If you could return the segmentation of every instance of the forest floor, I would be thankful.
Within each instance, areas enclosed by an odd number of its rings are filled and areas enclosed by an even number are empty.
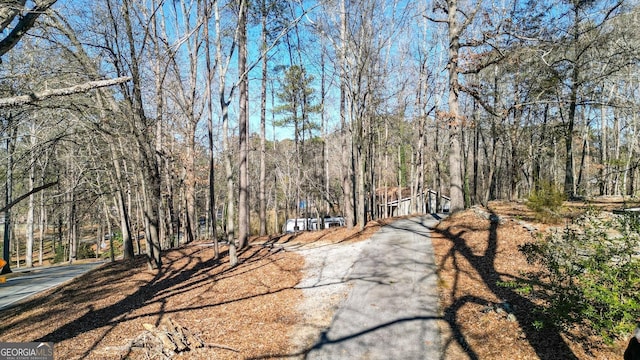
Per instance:
[[[167,318],[197,339],[186,350],[175,349],[177,359],[238,359],[301,358],[329,323],[336,308],[349,292],[348,286],[328,287],[318,293],[309,293],[298,285],[308,276],[310,259],[315,254],[337,251],[335,256],[349,256],[351,247],[356,247],[378,230],[383,222],[370,222],[363,232],[336,229],[253,239],[236,267],[229,268],[224,246],[220,260],[215,259],[213,247],[206,243],[193,243],[165,253],[162,273],[148,270],[144,258],[140,257],[134,261],[109,263],[59,287],[42,293],[0,313],[0,341],[9,342],[42,341],[55,343],[55,359],[83,359],[160,358],[152,335],[166,330]],[[441,302],[443,359],[620,359],[626,343],[624,339],[609,347],[582,327],[562,334],[549,329],[536,330],[532,328],[534,303],[507,287],[496,286],[501,282],[507,282],[534,268],[527,263],[517,246],[531,241],[554,225],[540,224],[523,203],[492,202],[488,209],[474,208],[448,217],[434,230],[432,242],[438,267]],[[583,210],[584,204],[571,203],[564,206],[568,218]],[[593,204],[608,210],[621,207],[622,203],[614,199]],[[492,212],[502,219],[497,225],[487,220]],[[510,312],[497,311],[506,302],[514,309]],[[330,268],[330,261],[319,265]],[[316,298],[309,302],[310,294]]]
[[[577,326],[565,332],[550,328],[534,329],[533,324],[537,319],[533,309],[539,307],[540,303],[518,293],[514,288],[504,285],[539,269],[527,262],[519,247],[542,237],[553,227],[562,227],[573,217],[583,212],[589,207],[606,211],[639,205],[626,203],[619,198],[608,198],[588,203],[581,202],[565,202],[562,211],[563,217],[555,224],[538,223],[534,213],[522,202],[491,202],[488,209],[477,207],[453,215],[440,223],[431,236],[439,272],[442,320],[441,327],[445,359],[621,359],[629,339],[622,339],[612,345],[607,345],[586,326]],[[492,223],[489,219],[493,215],[497,215],[501,221]]]

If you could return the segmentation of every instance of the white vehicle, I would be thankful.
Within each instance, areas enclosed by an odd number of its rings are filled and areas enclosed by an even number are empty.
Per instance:
[[[285,224],[283,229],[285,233],[293,233],[295,232],[307,230],[307,225],[311,219],[299,218],[297,219],[288,219]]]
[[[327,229],[333,227],[337,227],[344,226],[345,222],[343,217],[328,217],[321,219],[321,224],[318,224],[318,218],[308,218],[288,219],[285,224],[283,230],[286,233],[292,233],[300,231],[311,230]]]
[[[324,227],[326,229],[333,227],[340,227],[345,226],[345,221],[343,217],[329,217],[323,219]]]

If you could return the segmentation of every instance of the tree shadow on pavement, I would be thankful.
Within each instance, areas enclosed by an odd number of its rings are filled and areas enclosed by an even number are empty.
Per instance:
[[[498,228],[500,224],[500,219],[495,213],[491,213],[489,217],[490,222],[486,249],[480,254],[467,243],[463,236],[467,231],[459,227],[437,228],[433,231],[452,243],[449,251],[441,262],[443,265],[448,259],[452,261],[455,273],[455,279],[450,291],[454,295],[464,270],[460,268],[457,260],[460,256],[468,262],[477,273],[486,287],[499,299],[511,305],[512,311],[527,339],[539,359],[547,360],[566,359],[578,359],[561,336],[561,330],[556,328],[545,328],[544,333],[534,329],[532,325],[533,318],[531,312],[536,306],[535,304],[512,289],[500,285],[501,276],[507,276],[512,279],[513,276],[499,272],[496,268],[496,257],[498,253]],[[444,318],[453,335],[451,341],[457,342],[467,355],[472,359],[480,359],[479,355],[469,343],[459,321],[460,310],[466,305],[475,304],[486,306],[494,305],[491,301],[478,296],[466,295],[455,299],[450,305],[443,309]],[[445,348],[451,344],[443,344]]]
[[[436,267],[429,244],[422,239],[427,240],[431,232],[423,218],[418,219],[402,219],[403,224],[389,223],[384,225],[369,241],[357,257],[347,273],[340,281],[349,284],[349,295],[339,305],[330,323],[314,325],[315,335],[312,341],[290,352],[272,353],[248,358],[253,360],[279,358],[315,359],[320,358],[348,358],[359,355],[366,357],[413,358],[418,354],[423,358],[437,358],[439,343],[437,324],[443,318],[437,313]],[[311,287],[329,286],[335,283],[322,283]],[[398,273],[406,273],[405,278]],[[413,224],[407,225],[408,220]]]
[[[352,340],[377,331],[381,329],[409,322],[436,321],[441,319],[440,317],[432,316],[417,316],[413,317],[399,318],[392,321],[384,322],[379,324],[345,336],[334,338],[328,338],[328,328],[321,331],[318,339],[314,344],[296,352],[277,354],[267,354],[260,356],[246,358],[248,360],[259,360],[281,358],[300,358],[307,359],[312,351],[317,350],[329,345],[341,343]]]

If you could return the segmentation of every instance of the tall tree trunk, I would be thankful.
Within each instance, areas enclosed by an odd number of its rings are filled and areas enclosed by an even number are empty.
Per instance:
[[[226,83],[226,76],[228,68],[228,62],[222,65],[222,45],[221,22],[218,1],[214,6],[214,11],[216,27],[216,62],[222,66],[219,72],[219,92],[218,96],[221,109],[223,137],[223,148],[225,172],[227,192],[226,197],[226,222],[225,224],[226,238],[229,244],[229,256],[230,266],[235,266],[238,262],[234,224],[235,213],[234,215],[234,190],[232,166],[232,155],[229,143],[229,119],[228,108],[230,103],[225,99]]]
[[[164,11],[161,9],[154,15],[150,24],[151,30],[153,34],[152,40],[155,46],[156,58],[153,65],[155,74],[155,94],[156,110],[155,145],[155,154],[157,167],[161,167],[163,163],[162,158],[163,149],[162,134],[163,136],[164,108],[165,103],[164,94],[164,83],[166,72],[161,70],[162,67],[161,62],[162,56],[159,43],[160,33],[158,23],[164,22]],[[165,239],[167,235],[164,229],[168,227],[161,224],[166,223],[167,213],[163,202],[160,198],[157,204],[158,219],[161,225],[159,227],[159,237]],[[138,235],[138,231],[137,227],[135,236],[138,246],[138,253],[140,253],[140,249]],[[153,0],[151,4],[154,9],[158,9],[156,0]],[[167,241],[162,241],[166,244],[160,244],[160,247],[168,247]]]
[[[159,227],[158,204],[161,200],[161,186],[159,168],[154,147],[146,129],[150,120],[145,116],[142,95],[141,75],[139,69],[135,43],[129,10],[130,6],[130,0],[124,0],[122,8],[130,54],[133,94],[130,104],[134,113],[133,118],[138,121],[132,126],[140,154],[141,168],[143,177],[142,184],[145,191],[145,220],[148,225],[147,239],[149,260],[149,268],[160,270],[162,265],[160,248],[161,236]]]
[[[11,113],[8,114],[8,128],[13,127],[11,130],[11,135],[7,137],[6,142],[7,157],[5,189],[5,205],[9,205],[13,200],[12,196],[13,184],[13,156],[15,148],[15,143],[17,135],[17,127],[13,126],[12,122],[13,118]],[[11,248],[12,222],[11,209],[7,209],[4,214],[5,217],[4,222],[3,257],[5,264],[0,273],[1,274],[12,273],[10,265],[11,259]]]
[[[566,153],[565,164],[565,172],[564,191],[568,198],[575,198],[574,168],[573,141],[573,136],[575,124],[575,116],[577,104],[577,90],[576,86],[573,86],[571,92],[569,107],[569,111],[565,133],[565,149]],[[572,71],[576,74],[572,77],[577,81],[577,67]]]
[[[571,85],[569,103],[569,110],[565,133],[565,149],[566,153],[565,164],[565,172],[564,191],[568,198],[575,198],[575,193],[574,168],[573,139],[577,106],[577,100],[579,84],[579,66],[576,58],[573,62],[573,67],[571,73]],[[575,18],[572,30],[574,53],[577,56],[580,33],[578,18],[579,5],[574,5]]]
[[[261,96],[260,121],[260,153],[259,196],[259,236],[265,235],[267,231],[266,226],[266,113],[267,91],[267,72],[268,58],[265,53],[262,58]],[[268,13],[266,0],[261,0],[261,37],[262,51],[266,51],[267,45],[267,17]]]
[[[341,141],[343,177],[342,176],[343,196],[343,201],[344,205],[343,210],[346,225],[348,229],[352,229],[354,225],[354,215],[352,190],[353,186],[352,173],[352,155],[351,146],[349,146],[349,130],[346,115],[346,93],[347,89],[346,80],[346,60],[348,48],[347,43],[347,25],[346,0],[341,0],[340,4],[341,8],[340,13],[341,26],[340,35],[341,46],[340,53],[340,108],[341,130]]]
[[[198,225],[195,206],[196,197],[195,190],[196,185],[195,162],[195,128],[191,127],[192,123],[186,126],[189,127],[186,134],[186,151],[184,163],[185,172],[184,201],[185,219],[184,226],[186,243],[192,243],[195,239],[196,228]]]
[[[39,226],[39,251],[38,262],[39,266],[43,266],[44,247],[44,243],[45,231],[47,226],[45,202],[44,191],[40,192],[40,204],[39,209],[40,207]],[[44,176],[42,176],[43,182],[44,184]],[[55,249],[55,246],[52,248]]]
[[[461,169],[462,165],[461,158],[461,145],[460,141],[462,121],[462,117],[459,112],[458,93],[459,93],[458,78],[458,56],[460,45],[459,39],[461,31],[457,21],[457,0],[448,0],[448,29],[449,47],[448,60],[449,82],[449,94],[448,98],[449,114],[449,160],[450,182],[450,211],[455,212],[464,208],[464,203],[463,182]]]
[[[625,180],[628,175],[628,179],[624,188],[626,195],[633,196],[634,194],[634,174],[636,165],[632,165],[632,159],[637,159],[635,157],[636,153],[636,149],[638,142],[638,125],[637,106],[634,105],[632,109],[632,114],[631,135],[629,136],[631,139],[631,143],[628,150],[629,152],[626,162],[625,167]]]
[[[363,131],[364,124],[359,124],[359,132],[357,143],[355,147],[355,152],[356,176],[357,182],[356,187],[357,199],[356,206],[357,211],[356,214],[356,222],[360,230],[363,230],[366,222],[365,215],[365,182],[366,178],[365,173],[365,163]],[[364,119],[360,119],[358,123],[364,121]]]
[[[541,165],[544,161],[542,153],[543,153],[543,147],[539,146],[535,146],[533,161],[533,181],[534,183],[533,188],[537,192],[540,188],[540,181],[543,176],[541,169]],[[547,127],[549,114],[549,104],[546,104],[544,108],[544,112],[542,125],[540,133],[540,137],[539,144],[546,144],[547,133],[548,131]]]
[[[198,90],[199,72],[200,66],[198,66],[201,56],[201,42],[200,33],[198,28],[191,29],[191,16],[193,15],[185,1],[181,1],[183,18],[182,21],[185,33],[191,34],[186,42],[188,54],[188,88],[186,94],[183,86],[178,87],[182,101],[184,105],[185,119],[185,136],[186,148],[185,171],[185,229],[186,241],[191,242],[195,240],[199,231],[199,227],[198,216],[196,212],[196,167],[195,163],[196,145],[196,140],[195,138],[200,115],[196,114],[196,94]],[[201,7],[202,1],[196,1],[196,16],[200,16],[203,8]],[[177,74],[182,71],[182,67],[178,66],[174,56],[171,61]]]
[[[213,131],[213,98],[212,94],[213,78],[215,70],[211,60],[210,51],[211,53],[211,45],[209,31],[209,20],[211,16],[208,1],[204,1],[204,33],[206,48],[205,54],[207,79],[206,88],[206,95],[208,110],[207,128],[208,132],[209,158],[209,187],[208,191],[209,199],[209,214],[212,230],[211,234],[214,245],[214,252],[216,260],[220,256],[217,232],[217,213],[215,197],[215,161]]]
[[[617,109],[613,109],[613,133],[614,149],[613,158],[615,162],[614,170],[613,183],[613,195],[620,195],[620,174],[622,170],[620,167],[620,149],[621,145],[620,126],[619,113]]]
[[[69,208],[67,221],[68,221],[67,235],[69,247],[69,255],[68,260],[70,264],[74,262],[77,258],[78,239],[77,228],[77,212],[75,192],[74,187],[77,180],[75,178],[75,174],[71,176],[72,184],[72,188],[69,192],[68,198]]]
[[[238,261],[236,248],[236,244],[234,222],[235,215],[234,214],[234,195],[233,176],[231,164],[231,154],[228,142],[228,109],[227,105],[223,105],[223,148],[226,148],[225,159],[225,172],[227,188],[226,222],[226,236],[229,246],[229,251],[230,265],[233,266],[237,265]],[[223,98],[221,102],[225,102]]]
[[[602,196],[607,194],[608,188],[608,136],[608,131],[605,105],[601,103],[600,107],[601,113],[601,132],[600,159],[601,165],[599,173],[600,175],[600,195]]]
[[[241,249],[247,245],[249,228],[248,198],[249,194],[248,181],[248,77],[246,73],[247,69],[247,2],[244,0],[240,0],[240,6],[238,20],[239,33],[238,42],[238,73],[240,74],[239,85],[239,187],[238,210],[239,223],[238,226],[238,247]]]
[[[11,242],[15,245],[14,256],[16,260],[16,268],[20,269],[20,245],[18,240],[16,237],[16,224],[12,224],[11,237]]]
[[[277,233],[280,231],[279,218],[278,190],[276,185],[277,183],[277,172],[274,170],[273,175],[274,207],[274,232]],[[271,116],[273,140],[273,150],[275,154],[277,147],[276,131],[275,122],[275,113],[272,111]],[[275,109],[275,91],[271,91],[271,107]],[[285,215],[285,222],[286,220],[286,214]]]
[[[105,217],[105,219],[107,223],[107,233],[109,236],[109,241],[110,261],[112,262],[116,261],[115,260],[113,237],[113,232],[111,223],[111,219],[107,202],[106,203],[106,199],[103,203],[103,209]]]
[[[163,162],[162,170],[164,173],[166,197],[164,200],[166,205],[167,215],[167,224],[165,224],[165,236],[169,236],[165,243],[172,247],[176,245],[178,235],[176,234],[177,230],[175,225],[179,222],[174,205],[174,181],[171,173],[170,158],[165,158]]]
[[[518,196],[517,192],[518,178],[519,163],[518,152],[518,145],[516,123],[516,117],[518,114],[517,110],[514,114],[514,123],[510,132],[510,150],[509,157],[510,161],[509,172],[509,200],[514,201]]]
[[[123,244],[123,259],[133,259],[134,255],[132,236],[129,213],[124,195],[123,182],[120,164],[115,150],[113,144],[110,145],[113,167],[115,176],[117,203],[120,216],[120,221]]]
[[[441,135],[440,126],[436,119],[434,122],[435,128],[434,141],[435,169],[434,186],[436,193],[435,208],[434,213],[441,212],[443,207],[441,195],[443,194],[443,189],[444,185],[442,179],[441,159],[440,154],[440,133]]]
[[[480,145],[481,133],[481,128],[477,114],[477,108],[474,100],[474,126],[475,134],[474,132],[473,153],[473,180],[472,201],[474,204],[478,204],[480,200],[479,191],[479,184],[480,178],[479,174],[480,168],[480,158],[479,160],[480,153],[479,149]]]
[[[587,176],[588,172],[588,164],[586,159],[588,155],[589,151],[589,124],[584,118],[584,112],[582,112],[583,122],[584,120],[584,125],[582,133],[582,148],[580,160],[580,165],[578,171],[577,183],[576,185],[577,191],[577,195],[584,196],[589,194],[589,188],[588,183],[584,184],[583,178]]]
[[[97,220],[98,224],[98,228],[96,234],[96,241],[95,245],[96,245],[95,257],[96,259],[100,258],[100,255],[102,240],[104,237],[104,229],[102,220],[99,217]]]
[[[389,169],[389,127],[388,122],[385,121],[385,136],[384,145],[385,143],[384,150],[384,165],[385,169]],[[390,216],[389,211],[389,185],[387,175],[384,178],[384,197],[383,204],[384,202],[383,217],[387,218]]]
[[[150,269],[156,269],[160,272],[161,262],[161,255],[160,240],[158,236],[159,232],[159,223],[156,211],[157,211],[157,207],[151,199],[155,195],[152,190],[155,185],[154,183],[144,175],[140,177],[140,181],[142,193],[144,213],[145,227],[146,252],[148,263]]]
[[[426,130],[426,119],[428,115],[425,111],[426,104],[423,100],[423,95],[419,96],[420,113],[418,135],[417,165],[416,188],[416,194],[417,198],[415,211],[421,213],[426,213],[424,199],[425,201],[424,176],[424,162],[426,138],[425,134]],[[420,92],[428,92],[426,79],[423,79],[419,85]],[[421,71],[422,74],[425,71]],[[421,77],[425,75],[421,75]]]
[[[368,180],[369,178],[369,189],[367,199],[368,205],[367,209],[368,219],[365,220],[372,220],[377,218],[376,214],[376,210],[378,205],[376,199],[375,192],[380,183],[377,183],[377,168],[375,165],[379,159],[378,154],[378,148],[375,137],[377,135],[374,131],[370,131],[369,142],[368,162],[370,170]]]
[[[34,195],[33,193],[29,195],[28,202],[26,236],[26,267],[33,267],[33,256],[34,234]],[[35,119],[32,119],[30,126],[30,140],[31,144],[30,155],[30,163],[31,164],[29,171],[29,191],[32,192],[34,188],[35,178],[35,157],[36,135],[36,126]]]
[[[326,96],[326,75],[325,52],[324,40],[322,43],[321,56],[320,60],[321,62],[321,73],[320,108],[322,140],[322,153],[323,183],[323,190],[324,192],[323,197],[326,205],[324,211],[327,216],[331,213],[330,191],[329,168],[329,160],[327,142],[328,127],[326,120],[325,98]]]

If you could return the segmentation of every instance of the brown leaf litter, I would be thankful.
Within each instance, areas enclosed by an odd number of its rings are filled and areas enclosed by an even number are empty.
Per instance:
[[[55,342],[55,359],[163,359],[246,359],[297,358],[314,337],[306,333],[306,345],[294,341],[305,316],[300,310],[305,295],[302,289],[296,287],[304,277],[305,258],[294,250],[298,247],[327,244],[348,244],[369,238],[379,227],[390,220],[371,223],[362,231],[334,228],[323,231],[254,238],[248,248],[242,252],[240,265],[229,269],[224,247],[222,261],[216,260],[210,243],[193,243],[164,253],[163,272],[148,271],[144,258],[140,256],[131,262],[108,263],[62,286],[37,295],[10,309],[0,312],[0,342],[48,341]],[[518,246],[533,240],[534,232],[523,227],[520,219],[530,220],[526,207],[512,203],[493,203],[489,206],[502,220],[493,222],[478,209],[458,213],[441,222],[433,234],[433,246],[439,270],[442,341],[446,359],[556,359],[567,358],[590,359],[620,359],[624,343],[609,348],[593,337],[578,337],[582,330],[578,328],[567,334],[548,329],[534,330],[531,324],[536,320],[531,310],[537,303],[505,285],[533,269],[518,250]],[[324,307],[315,320],[317,324],[328,324],[333,313]],[[545,225],[534,224],[538,231],[544,231]]]

